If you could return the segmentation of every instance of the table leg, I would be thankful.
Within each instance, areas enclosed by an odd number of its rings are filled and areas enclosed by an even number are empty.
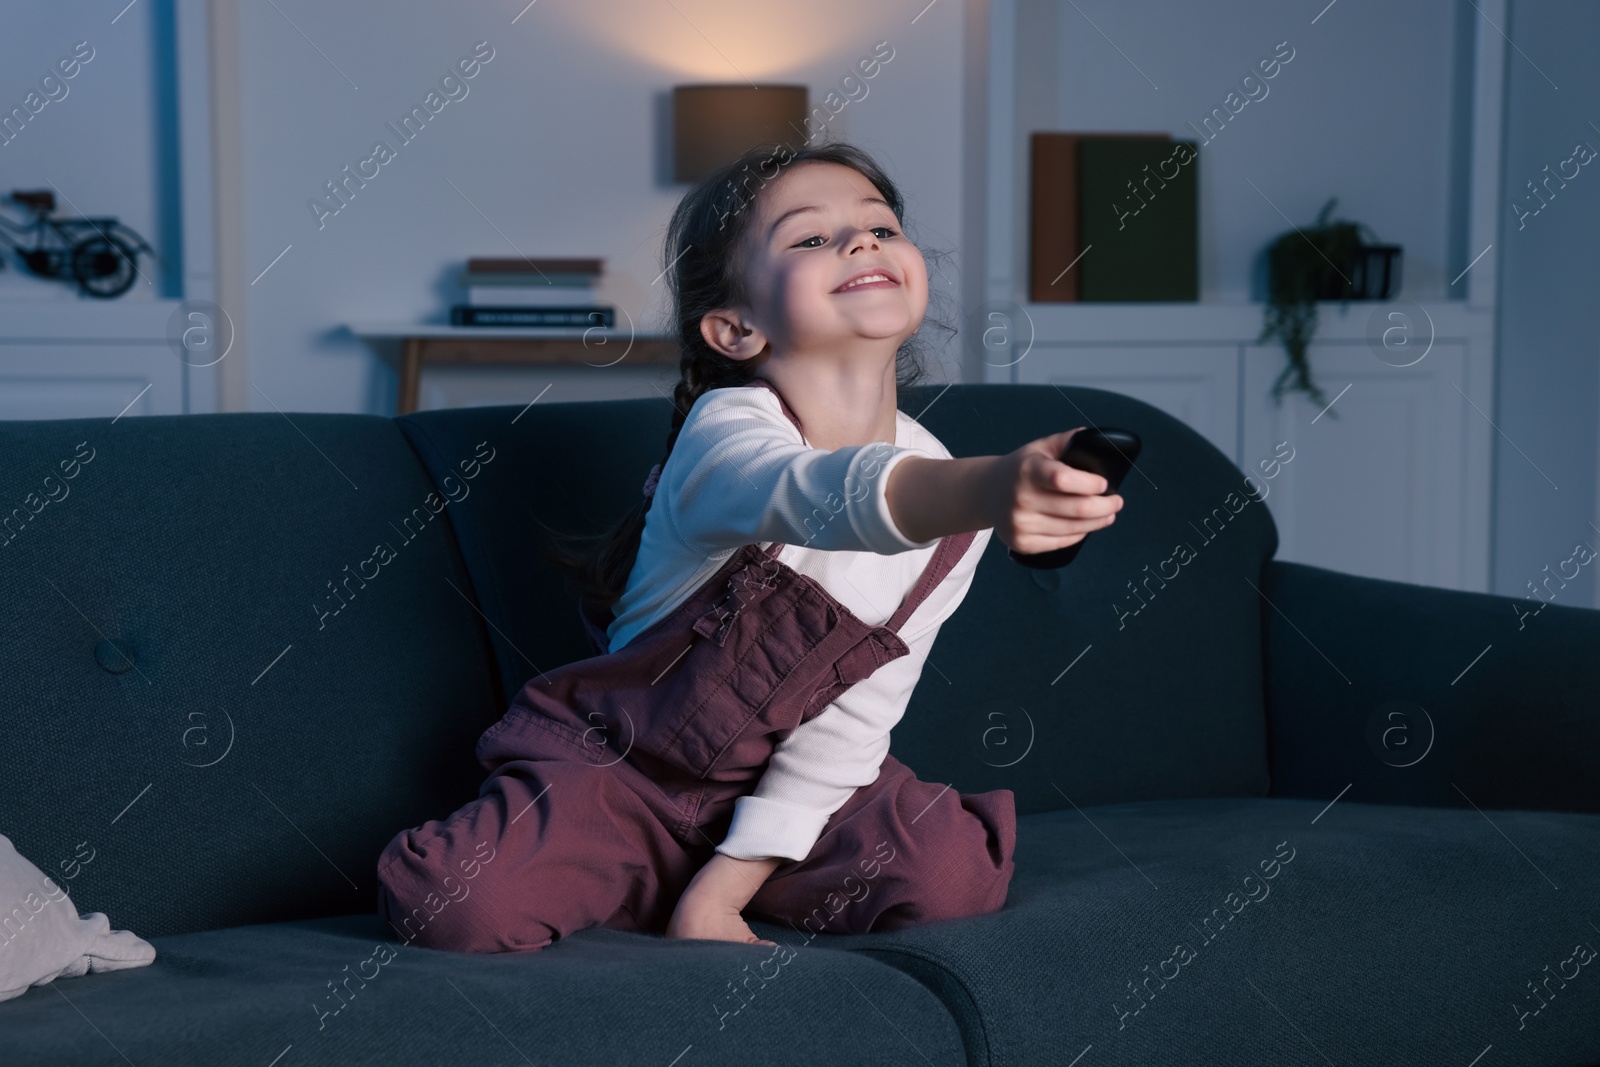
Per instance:
[[[398,390],[397,415],[413,413],[417,408],[422,360],[423,339],[414,337],[403,338],[403,356]]]

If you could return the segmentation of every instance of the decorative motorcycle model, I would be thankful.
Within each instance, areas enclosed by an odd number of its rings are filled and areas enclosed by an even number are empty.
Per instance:
[[[51,219],[57,203],[51,190],[11,192],[9,199],[30,213],[30,220],[21,224],[0,214],[0,242],[9,247],[31,273],[42,278],[73,279],[84,294],[107,299],[119,296],[130,288],[139,274],[138,257],[141,251],[159,259],[154,250],[141,236],[112,217]]]

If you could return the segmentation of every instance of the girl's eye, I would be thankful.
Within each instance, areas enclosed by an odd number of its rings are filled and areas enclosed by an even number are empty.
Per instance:
[[[794,247],[820,247],[815,245],[807,245],[808,241],[826,240],[822,235],[814,235],[797,243]],[[888,226],[878,226],[871,228],[875,231],[881,230],[885,239],[896,236],[896,231]]]

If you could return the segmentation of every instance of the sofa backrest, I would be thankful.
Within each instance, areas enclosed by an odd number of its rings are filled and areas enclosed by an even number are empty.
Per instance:
[[[80,912],[105,911],[113,925],[147,937],[207,928],[374,910],[376,857],[395,832],[447,813],[474,797],[484,774],[473,758],[475,738],[505,710],[492,671],[486,632],[447,522],[457,504],[440,497],[393,420],[372,416],[269,413],[0,423],[0,703],[5,743],[0,788],[0,831],[69,893]],[[458,458],[478,465],[455,491],[461,497],[505,463],[487,421]]]
[[[1060,571],[1035,571],[1011,562],[1000,539],[992,537],[967,598],[943,628],[890,749],[923,779],[948,782],[965,792],[1012,788],[1020,813],[1119,800],[1265,794],[1268,785],[1259,586],[1263,563],[1276,551],[1277,532],[1261,498],[1271,490],[1265,467],[1249,482],[1231,461],[1191,428],[1144,402],[1104,390],[1047,386],[959,385],[905,389],[899,406],[929,428],[955,456],[1007,453],[1038,437],[1083,425],[1122,426],[1140,434],[1145,452],[1121,489],[1127,504],[1113,526],[1090,537],[1075,562]],[[540,560],[536,547],[548,530],[598,533],[637,502],[644,477],[661,452],[669,426],[670,400],[654,397],[613,401],[441,410],[397,420],[438,481],[480,440],[492,437],[501,456],[451,515],[477,599],[489,622],[504,704],[538,671],[593,654],[577,613],[575,586]]]

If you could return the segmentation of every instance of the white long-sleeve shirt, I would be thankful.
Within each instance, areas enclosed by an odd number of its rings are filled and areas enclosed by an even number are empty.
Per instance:
[[[784,413],[776,394],[763,386],[714,388],[695,401],[663,468],[642,534],[639,553],[607,634],[615,651],[691,596],[742,544],[783,542],[778,560],[818,581],[833,597],[870,626],[887,622],[929,563],[939,540],[916,542],[906,538],[892,520],[885,496],[888,474],[906,455],[952,458],[940,441],[913,418],[897,410],[895,443],[879,442],[829,451],[813,448]],[[889,747],[889,732],[902,716],[941,625],[963,600],[992,530],[979,530],[963,556],[899,629],[910,652],[879,667],[779,743],[752,794],[738,798],[729,832],[715,850],[737,858],[806,858],[830,816],[860,787],[874,781]]]

